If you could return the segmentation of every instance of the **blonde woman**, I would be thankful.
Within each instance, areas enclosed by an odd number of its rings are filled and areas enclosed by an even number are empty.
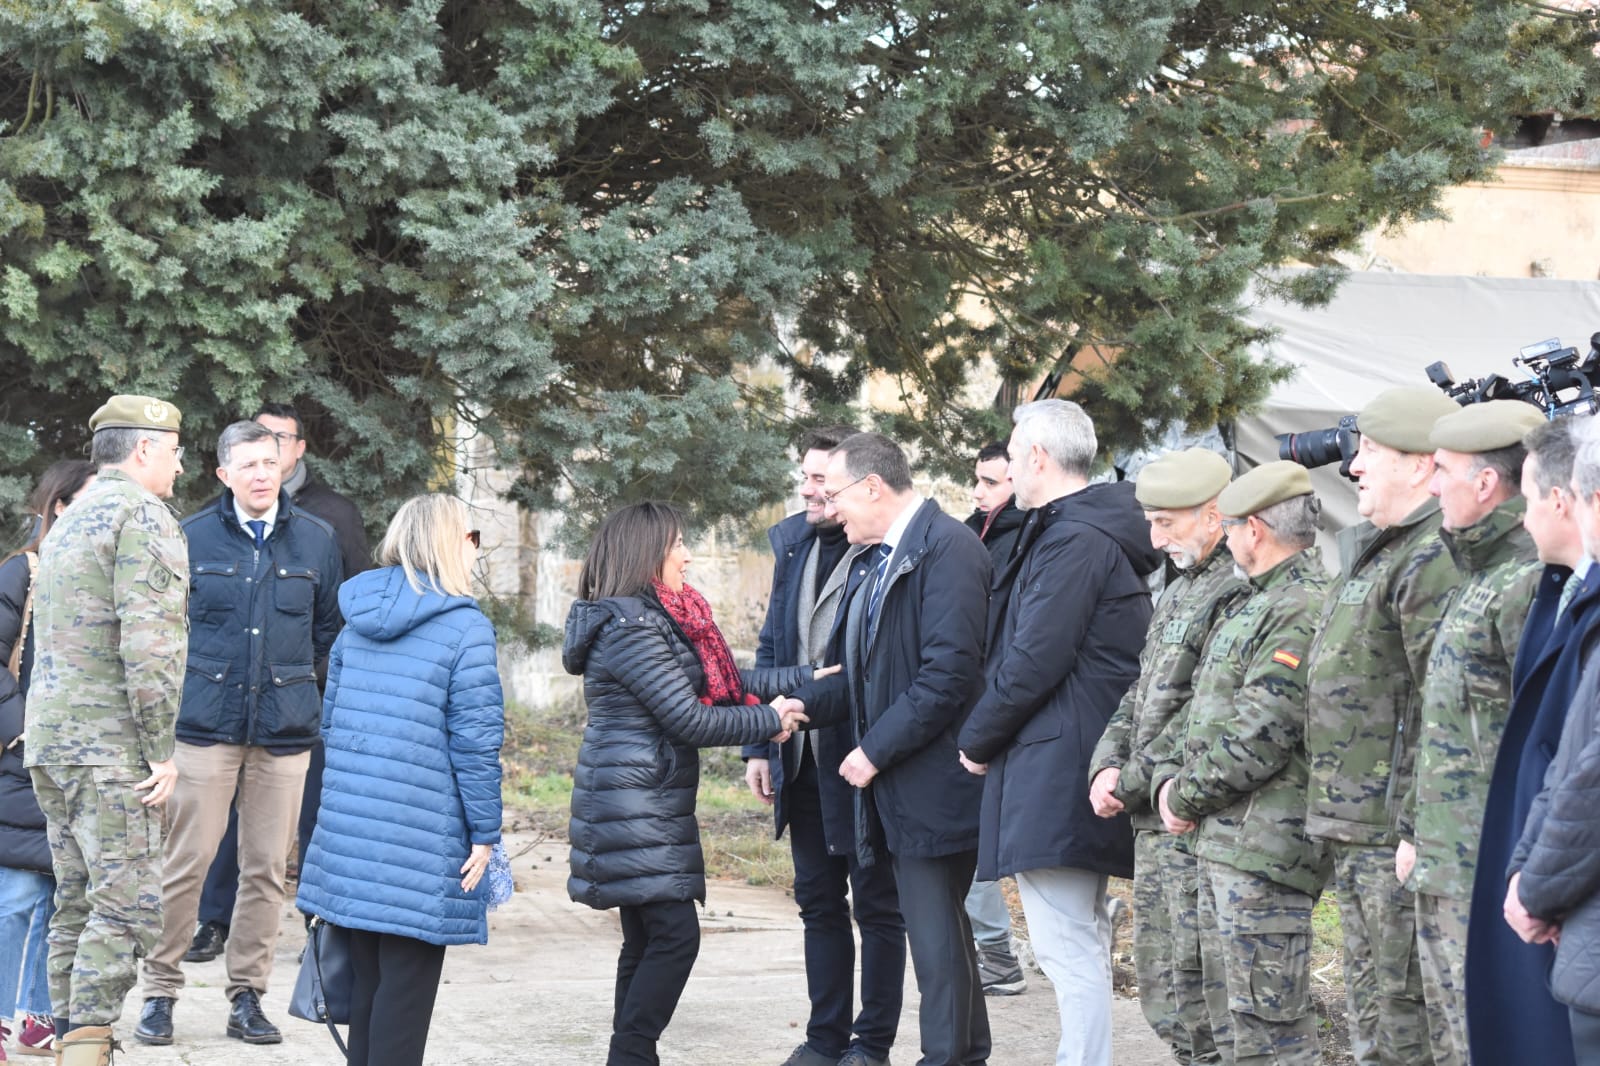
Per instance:
[[[327,757],[321,808],[300,880],[298,907],[350,932],[354,975],[348,1061],[354,1066],[408,1066],[421,1063],[447,945],[487,942],[484,874],[501,831],[501,769],[503,708],[493,628],[470,595],[470,575],[480,543],[463,502],[436,493],[412,499],[400,508],[376,552],[377,569],[353,577],[340,588],[340,605],[347,623],[331,653],[322,725]]]

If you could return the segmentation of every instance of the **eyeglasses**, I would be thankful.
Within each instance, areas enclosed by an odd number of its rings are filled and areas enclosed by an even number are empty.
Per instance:
[[[865,480],[872,475],[868,474],[858,478],[841,488],[831,493],[824,492],[822,495],[823,502],[827,505],[834,505],[838,497],[851,488]]]
[[[273,436],[281,443],[291,443],[302,438],[298,434],[286,431],[274,431]]]
[[[472,543],[475,549],[480,547],[481,541],[481,530],[473,529],[466,532],[466,539]]]
[[[1269,529],[1276,529],[1272,523],[1258,515],[1253,515],[1241,518],[1223,518],[1220,523],[1224,529],[1229,529],[1244,526],[1248,523],[1249,518],[1253,517],[1265,527]]]

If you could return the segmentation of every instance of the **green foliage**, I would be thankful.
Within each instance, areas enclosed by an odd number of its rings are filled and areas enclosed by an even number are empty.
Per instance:
[[[1373,226],[1434,216],[1442,186],[1486,176],[1495,158],[1482,139],[1528,109],[1592,112],[1594,17],[1558,17],[1514,0],[1287,0],[965,1],[587,0],[0,0],[0,488],[3,505],[50,459],[80,451],[87,414],[113,389],[175,398],[196,452],[263,399],[301,404],[321,474],[362,501],[373,524],[457,462],[452,441],[481,433],[517,477],[513,497],[586,517],[634,497],[672,497],[708,520],[742,515],[782,494],[793,402],[753,369],[775,361],[813,411],[851,404],[870,372],[892,374],[913,407],[884,425],[946,463],[1000,428],[963,388],[976,361],[992,355],[1013,385],[1080,360],[1081,390],[1110,444],[1130,443],[1173,420],[1224,420],[1258,400],[1280,370],[1251,363],[1238,299],[1264,268],[1293,260],[1320,271],[1282,286],[1298,300],[1326,299],[1338,275],[1333,256]],[[181,490],[198,499],[214,489],[200,454]],[[1116,351],[1114,373],[1087,354]]]

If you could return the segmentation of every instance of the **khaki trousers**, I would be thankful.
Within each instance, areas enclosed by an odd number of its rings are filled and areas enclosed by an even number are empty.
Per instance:
[[[204,879],[226,830],[230,806],[237,799],[239,818],[239,889],[226,946],[227,994],[230,1000],[246,988],[265,993],[280,923],[287,857],[295,832],[310,752],[278,756],[261,747],[223,744],[203,746],[177,742],[175,758],[180,778],[169,803],[162,902],[165,914],[162,936],[144,966],[144,997],[176,997],[185,983],[180,963],[192,940]]]

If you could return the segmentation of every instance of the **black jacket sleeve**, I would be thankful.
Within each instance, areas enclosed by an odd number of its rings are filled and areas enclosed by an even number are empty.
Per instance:
[[[811,680],[815,669],[808,664],[799,666],[770,667],[741,670],[741,682],[745,692],[766,701],[782,694],[789,694]]]
[[[7,668],[17,641],[22,638],[22,613],[30,581],[30,570],[27,558],[19,553],[0,566],[0,750],[9,746],[24,729],[24,710],[21,686]]]
[[[751,744],[779,733],[782,724],[777,711],[766,705],[709,706],[701,702],[663,632],[652,625],[617,622],[608,627],[592,655],[610,666],[614,677],[655,720],[666,735],[678,743],[693,747]]]

